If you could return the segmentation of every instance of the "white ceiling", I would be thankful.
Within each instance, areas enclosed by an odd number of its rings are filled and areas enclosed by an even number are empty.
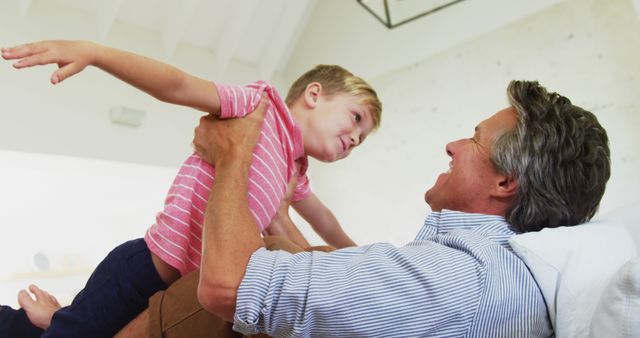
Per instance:
[[[321,0],[317,5],[286,69],[289,78],[318,63],[336,63],[369,80],[387,73],[416,63],[489,32],[527,17],[566,0],[466,0],[393,29],[388,29],[363,8],[354,0]],[[410,0],[394,0],[404,2]],[[369,0],[373,2],[381,0]]]
[[[234,60],[258,67],[261,75],[268,78],[279,68],[284,66],[299,35],[306,25],[306,19],[314,8],[315,0],[179,0],[13,0],[19,2],[23,15],[29,15],[29,8],[45,2],[48,7],[66,8],[72,10],[85,12],[89,15],[95,16],[95,23],[101,40],[105,40],[116,21],[122,21],[161,34],[165,59],[171,59],[180,43],[186,43],[209,50],[214,52],[219,74],[223,74],[230,62]]]
[[[276,73],[282,73],[284,78],[291,78],[313,65],[321,63],[341,64],[360,76],[371,78],[425,59],[444,50],[556,4],[564,0],[467,0],[394,29],[388,30],[354,0],[111,0],[11,0],[17,3],[22,15],[28,16],[31,7],[44,5],[61,10],[67,9],[84,12],[96,19],[88,21],[94,27],[78,27],[98,32],[99,40],[106,40],[116,22],[121,21],[160,34],[164,60],[171,60],[179,44],[189,44],[212,52],[217,74],[225,74],[232,62],[239,62],[257,69],[259,78],[270,79]],[[364,0],[372,4],[382,0]],[[410,0],[395,0],[402,3]]]

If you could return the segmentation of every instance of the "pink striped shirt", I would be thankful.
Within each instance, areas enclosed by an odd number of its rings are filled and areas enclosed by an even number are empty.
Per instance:
[[[253,161],[249,174],[248,196],[250,209],[260,229],[264,230],[270,223],[286,191],[287,184],[294,175],[298,175],[298,181],[293,198],[294,202],[303,199],[310,193],[308,179],[306,175],[307,162],[303,147],[301,132],[284,102],[273,86],[264,82],[260,81],[244,86],[216,85],[220,98],[221,108],[220,117],[225,118],[242,117],[254,110],[264,92],[268,96],[270,103],[261,132],[261,136],[253,154]],[[202,232],[205,211],[209,193],[215,179],[215,168],[194,153],[184,162],[168,193],[165,202],[164,210],[157,214],[155,224],[150,227],[145,236],[145,241],[151,251],[164,261],[179,270],[182,276],[200,267],[201,260]],[[296,173],[296,160],[301,161],[302,165],[300,172]]]

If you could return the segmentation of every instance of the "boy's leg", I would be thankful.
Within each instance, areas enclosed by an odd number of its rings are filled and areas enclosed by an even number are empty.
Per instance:
[[[0,306],[0,337],[13,337],[36,338],[42,336],[43,330],[32,324],[23,309],[16,310],[8,306]]]
[[[161,279],[152,262],[149,250],[143,239],[137,239],[125,243],[112,250],[106,258],[100,263],[87,282],[86,286],[74,299],[71,305],[58,310],[53,317],[49,329],[45,331],[43,337],[49,338],[56,337],[111,337],[147,307],[149,297],[159,290],[165,289],[166,285]]]
[[[149,338],[207,337],[228,338],[226,337],[242,337],[242,335],[232,330],[232,324],[227,322],[204,310],[197,300],[197,288],[199,276],[199,271],[194,271],[175,282],[165,291],[159,291],[150,299],[148,312]],[[295,253],[305,250],[285,238],[273,236],[264,238],[266,248],[270,250],[283,250]],[[314,250],[325,251],[332,251],[331,247],[323,246],[310,248]],[[122,330],[122,337],[128,337],[129,332]],[[257,335],[254,337],[266,337],[266,335]]]

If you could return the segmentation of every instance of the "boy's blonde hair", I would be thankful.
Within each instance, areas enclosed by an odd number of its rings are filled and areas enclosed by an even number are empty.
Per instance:
[[[378,128],[381,122],[382,105],[375,90],[366,82],[340,66],[334,65],[318,65],[306,72],[295,81],[290,88],[284,103],[290,106],[304,93],[308,84],[316,81],[322,85],[322,94],[328,96],[343,93],[359,97],[359,104],[367,105],[370,109],[374,127],[374,130]]]

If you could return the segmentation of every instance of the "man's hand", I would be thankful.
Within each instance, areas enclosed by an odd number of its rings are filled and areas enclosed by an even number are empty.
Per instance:
[[[87,66],[92,64],[95,60],[95,56],[101,46],[87,41],[44,41],[24,44],[9,48],[2,48],[2,57],[6,60],[19,60],[12,65],[18,69],[49,64],[57,64],[59,69],[54,72],[51,77],[51,83],[56,84],[73,75],[81,71]]]
[[[246,161],[250,164],[252,160],[253,149],[256,145],[261,135],[260,131],[268,105],[268,100],[263,96],[255,111],[242,118],[222,120],[211,114],[202,117],[199,124],[195,129],[195,134],[193,142],[195,150],[203,159],[217,167],[225,160]]]

